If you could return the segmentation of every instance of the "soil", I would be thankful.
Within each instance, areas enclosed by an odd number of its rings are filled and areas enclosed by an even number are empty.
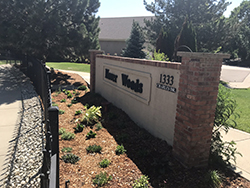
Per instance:
[[[80,91],[76,89],[75,92],[79,91],[80,95],[75,98],[79,102],[69,107],[66,105],[71,103],[72,98],[68,98],[63,92],[58,92],[58,88],[63,88],[67,87],[73,89],[80,85],[88,85],[79,75],[68,73],[55,71],[52,75],[52,84],[57,90],[53,91],[52,96],[54,103],[58,104],[59,109],[66,112],[59,116],[59,128],[64,128],[68,131],[74,133],[74,128],[77,124],[76,120],[84,115],[86,105],[91,106],[102,106],[101,110],[102,114],[101,123],[103,128],[97,131],[97,125],[87,126],[79,133],[75,133],[75,138],[69,141],[62,140],[59,135],[60,179],[60,187],[64,188],[66,180],[68,188],[75,187],[80,188],[97,187],[93,183],[93,179],[101,172],[105,172],[113,178],[103,187],[127,187],[131,188],[134,182],[143,175],[147,175],[150,179],[150,183],[149,187],[192,188],[209,187],[208,183],[205,179],[205,175],[211,170],[216,169],[223,178],[223,182],[221,187],[243,187],[245,188],[250,187],[250,182],[238,175],[227,169],[222,169],[210,166],[206,168],[199,168],[185,169],[172,155],[172,148],[164,141],[153,136],[143,129],[139,127],[120,109],[114,106],[97,94],[86,91]],[[60,158],[67,153],[60,150],[65,147],[73,147],[71,152],[81,158],[76,164],[66,163]],[[87,153],[86,147],[94,144],[99,145],[103,148],[100,153]],[[120,155],[116,155],[116,147],[122,143],[127,153]],[[98,163],[107,158],[112,163],[106,168],[101,168]],[[97,133],[96,138],[86,139],[86,134],[91,130]],[[84,114],[75,115],[76,110],[82,110]],[[60,102],[62,99],[66,99],[66,102]],[[68,90],[73,94],[73,90]]]

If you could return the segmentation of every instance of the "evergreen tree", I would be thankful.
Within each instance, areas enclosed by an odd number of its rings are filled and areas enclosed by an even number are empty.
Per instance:
[[[123,50],[122,55],[122,56],[126,57],[137,58],[145,58],[146,54],[142,51],[144,49],[143,44],[144,46],[145,41],[142,30],[138,22],[134,21],[133,22],[132,28],[131,32],[130,37],[127,41],[126,48]]]
[[[166,54],[170,61],[172,58],[172,56],[174,52],[174,39],[171,34],[172,33],[164,31],[163,27],[159,35],[159,36],[156,41],[156,52],[158,52]]]
[[[170,32],[175,39],[180,31],[181,31],[183,22],[187,16],[192,24],[197,34],[197,45],[199,52],[205,49],[208,51],[212,51],[216,49],[222,44],[218,43],[221,41],[217,39],[224,36],[225,34],[222,26],[218,27],[219,25],[213,24],[218,22],[221,18],[227,7],[231,3],[225,2],[228,0],[158,0],[153,2],[149,4],[146,0],[144,0],[144,4],[147,10],[151,12],[155,15],[155,19],[145,21],[145,25],[146,35],[149,40],[151,44],[155,45],[155,42],[161,31],[161,27],[167,28],[168,32]],[[214,36],[215,33],[218,34],[218,38]]]
[[[22,54],[29,54],[44,60],[71,60],[69,61],[84,60],[88,55],[89,48],[96,49],[100,48],[98,40],[99,30],[98,26],[99,20],[95,15],[97,12],[100,5],[99,0],[44,0],[2,0],[0,3],[0,49],[9,50],[15,53]]]

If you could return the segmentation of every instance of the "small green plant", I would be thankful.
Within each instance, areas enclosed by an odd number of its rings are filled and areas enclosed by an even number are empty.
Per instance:
[[[73,97],[72,93],[68,93],[70,94],[67,94],[67,98],[72,98]]]
[[[86,123],[90,125],[91,125],[99,121],[99,119],[102,115],[101,114],[101,110],[99,110],[103,107],[99,106],[101,107],[97,107],[93,105],[94,106],[92,106],[88,109],[86,109],[86,111],[84,115],[81,120],[81,122]]]
[[[91,130],[87,133],[86,137],[87,139],[94,138],[96,137],[96,133]]]
[[[83,114],[82,113],[82,111],[81,110],[77,110],[75,113],[75,115]]]
[[[67,99],[63,99],[59,101],[62,103],[67,101],[65,100]]]
[[[103,159],[99,164],[99,165],[101,168],[105,168],[109,166],[110,162],[108,159]]]
[[[121,144],[122,145],[118,145],[115,151],[117,155],[120,155],[125,153],[126,151],[123,145]]]
[[[57,94],[61,94],[61,87],[59,87],[57,93]]]
[[[72,101],[71,99],[71,103],[74,104],[78,103],[78,102],[75,97]]]
[[[143,175],[143,177],[142,175],[139,179],[135,180],[135,182],[132,187],[135,188],[148,188],[149,184],[149,180],[148,176]]]
[[[54,102],[52,102],[52,106],[57,106],[59,105]]]
[[[84,85],[80,86],[76,89],[81,90],[86,90],[88,88]]]
[[[65,147],[60,151],[64,152],[68,152],[67,153],[72,151],[72,148],[70,147]]]
[[[62,156],[62,160],[66,163],[69,163],[74,164],[80,160],[80,159],[77,155],[70,153],[67,154]]]
[[[112,180],[112,176],[107,176],[107,173],[105,172],[103,173],[102,171],[100,174],[96,175],[96,176],[93,180],[93,184],[101,187],[102,186],[103,186],[108,183],[108,181]]]
[[[75,94],[75,96],[78,96],[82,93],[78,91],[77,91]]]
[[[75,134],[70,132],[64,132],[61,136],[62,139],[65,140],[70,140],[75,138]]]
[[[72,103],[66,105],[69,107],[73,106],[72,105]]]
[[[66,95],[70,94],[70,91],[64,89],[63,91]]]
[[[103,148],[99,145],[91,145],[86,148],[86,149],[88,153],[100,153],[102,149]]]
[[[98,131],[102,129],[103,128],[100,122],[99,121],[96,125],[96,131]]]
[[[66,112],[63,110],[59,110],[59,115],[64,114]]]
[[[210,171],[206,174],[205,179],[205,184],[206,184],[213,188],[217,188],[221,187],[222,181],[222,179],[220,175],[216,170],[211,170],[213,171]]]
[[[159,49],[158,52],[155,50],[153,56],[154,57],[150,57],[151,60],[164,61],[169,61],[169,59],[166,54],[162,53],[164,52],[161,53]]]
[[[84,128],[84,125],[77,123],[77,125],[78,126],[74,127],[75,131],[75,133],[82,132]]]
[[[59,135],[61,135],[66,132],[66,129],[64,128],[60,128],[59,131]]]

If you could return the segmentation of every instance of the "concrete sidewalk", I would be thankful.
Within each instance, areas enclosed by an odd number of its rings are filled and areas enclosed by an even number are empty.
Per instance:
[[[11,69],[13,68],[9,65],[0,65],[0,120],[1,118],[0,125],[0,188],[3,179],[6,174],[6,168],[9,163],[10,158],[11,160],[10,152],[12,148],[11,147],[11,142],[10,142],[13,138],[17,125],[19,118],[19,111],[20,113],[22,107],[21,92],[19,85],[14,75],[11,74]]]

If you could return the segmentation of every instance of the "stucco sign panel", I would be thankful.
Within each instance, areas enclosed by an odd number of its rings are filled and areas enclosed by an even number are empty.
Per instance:
[[[150,73],[140,71],[123,67],[104,63],[103,70],[103,81],[113,87],[115,87],[121,91],[142,102],[148,104],[150,100],[151,86],[151,82],[152,78]]]

